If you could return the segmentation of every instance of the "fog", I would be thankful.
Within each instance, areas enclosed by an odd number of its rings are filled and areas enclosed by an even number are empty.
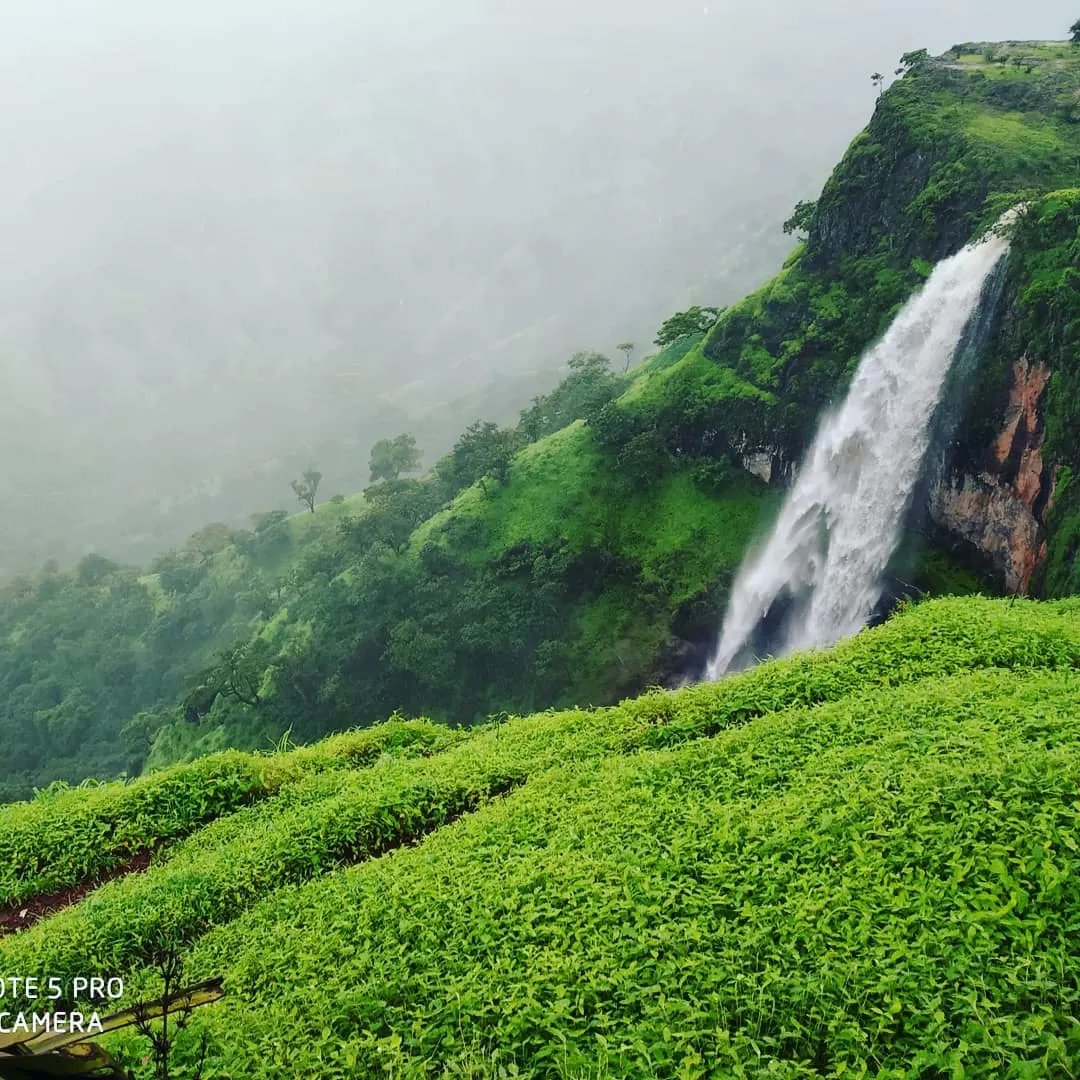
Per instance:
[[[635,341],[642,356],[664,317],[692,303],[729,303],[774,271],[791,245],[779,227],[797,199],[813,197],[875,103],[869,73],[893,70],[902,51],[978,39],[1062,37],[1077,13],[1074,0],[1017,5],[1011,0],[773,0],[574,0],[218,1],[6,0],[0,91],[0,134],[6,151],[0,177],[0,573],[97,551],[143,561],[211,519],[241,524],[252,510],[294,506],[288,481],[310,462],[323,468],[325,494],[363,487],[370,443],[401,430],[414,431],[431,462],[473,418],[511,420],[532,395],[552,386],[572,351]]]

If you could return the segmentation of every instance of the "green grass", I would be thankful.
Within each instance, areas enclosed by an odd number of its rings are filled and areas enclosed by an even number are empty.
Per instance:
[[[1058,127],[1048,122],[1033,122],[1031,117],[1018,113],[1005,113],[996,115],[985,112],[975,112],[967,124],[967,132],[974,137],[1001,147],[1013,154],[1038,156],[1063,152],[1067,149],[1069,144]]]
[[[531,786],[412,850],[285,894],[202,941],[191,960],[196,973],[229,970],[230,999],[206,1024],[215,1045],[214,1067],[249,1076],[273,1076],[272,1060],[295,1075],[447,1075],[478,1047],[527,1076],[560,1077],[591,1073],[621,1077],[878,1075],[1065,1076],[1080,1048],[1073,1013],[1080,1001],[1074,973],[1079,950],[1072,927],[1080,905],[1074,795],[1080,775],[1080,681],[1074,672],[1029,676],[983,671],[917,686],[887,698],[861,697],[809,712],[785,713],[687,748],[556,769]]]
[[[1080,915],[1073,838],[1080,760],[1080,601],[1011,603],[974,598],[929,601],[831,650],[769,663],[734,679],[671,693],[655,692],[613,708],[545,713],[488,726],[421,758],[380,755],[371,768],[343,774],[311,770],[336,760],[356,734],[281,756],[277,797],[220,817],[173,847],[146,873],[107,884],[80,904],[0,942],[0,976],[119,972],[134,995],[151,987],[143,960],[161,942],[184,942],[190,975],[225,974],[228,1000],[199,1019],[210,1035],[214,1076],[450,1075],[608,1076],[808,1075],[966,1068],[965,1075],[1001,1075],[1016,1060],[1047,1076],[1073,1053],[1075,984],[1061,978],[1080,958],[1068,929]],[[96,791],[63,796],[92,815]]]

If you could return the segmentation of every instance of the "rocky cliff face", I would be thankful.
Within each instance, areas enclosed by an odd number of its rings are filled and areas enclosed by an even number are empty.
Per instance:
[[[940,468],[932,481],[927,500],[928,515],[943,542],[954,549],[973,554],[998,577],[1011,593],[1028,594],[1033,576],[1047,554],[1046,515],[1051,506],[1057,471],[1044,458],[1045,427],[1043,401],[1051,369],[1024,356],[1012,366],[1005,423],[983,456],[983,468]]]

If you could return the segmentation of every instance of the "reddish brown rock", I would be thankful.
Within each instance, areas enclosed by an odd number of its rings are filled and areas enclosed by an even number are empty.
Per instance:
[[[1001,575],[1009,591],[1026,595],[1033,576],[1046,556],[1045,513],[1051,504],[1057,469],[1047,469],[1042,454],[1045,432],[1041,403],[1051,372],[1044,364],[1032,365],[1026,356],[1013,365],[1005,424],[991,447],[993,467],[975,474],[968,472],[940,478],[931,490],[929,508],[932,521],[940,528],[980,550]]]

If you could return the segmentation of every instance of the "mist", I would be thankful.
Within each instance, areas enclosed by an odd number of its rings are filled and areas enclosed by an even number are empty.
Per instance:
[[[692,303],[728,304],[773,273],[792,244],[780,227],[798,198],[813,198],[875,102],[870,72],[892,71],[901,52],[925,46],[938,53],[957,41],[1064,37],[1076,0],[1018,5],[1007,0],[779,1],[769,4],[671,0],[516,3],[498,0],[370,2],[221,0],[213,5],[102,0],[10,0],[5,6],[5,63],[0,71],[0,133],[7,151],[0,179],[0,506],[0,574],[94,551],[143,561],[211,519],[240,524],[255,510],[295,506],[288,481],[313,462],[325,472],[324,494],[364,487],[370,443],[403,430],[415,432],[430,465],[471,419],[512,420],[532,395],[552,386],[572,352],[631,340],[644,356],[661,320]]]

